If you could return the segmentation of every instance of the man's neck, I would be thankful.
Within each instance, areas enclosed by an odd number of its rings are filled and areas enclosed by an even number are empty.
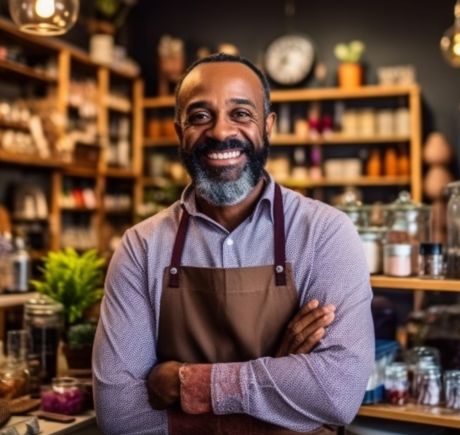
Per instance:
[[[210,204],[200,197],[196,196],[196,201],[198,210],[217,222],[225,228],[230,231],[234,230],[237,227],[252,213],[264,189],[265,181],[263,176],[244,200],[236,205],[218,207]]]

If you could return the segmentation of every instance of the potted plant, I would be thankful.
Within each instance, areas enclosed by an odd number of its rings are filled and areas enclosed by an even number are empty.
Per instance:
[[[363,70],[362,65],[360,62],[365,51],[365,46],[363,42],[359,40],[354,40],[348,43],[340,43],[335,46],[334,53],[337,59],[341,62],[338,68],[338,82],[339,86],[349,88],[361,86],[363,79]]]
[[[71,247],[55,252],[50,251],[44,258],[44,265],[39,269],[42,275],[41,280],[32,280],[31,284],[38,292],[46,295],[63,305],[64,321],[64,351],[66,355],[69,368],[83,368],[82,365],[90,367],[91,351],[95,330],[96,319],[88,314],[99,304],[103,294],[103,287],[105,259],[99,255],[95,249],[89,250],[79,254]]]

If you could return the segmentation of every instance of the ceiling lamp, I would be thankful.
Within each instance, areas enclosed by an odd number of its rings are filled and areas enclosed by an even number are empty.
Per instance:
[[[79,0],[9,0],[9,8],[12,19],[18,25],[20,30],[30,34],[46,36],[60,35],[66,33],[73,25],[77,19],[79,7]]]
[[[440,42],[441,50],[445,58],[452,66],[456,67],[460,67],[460,0],[457,0],[454,9],[454,13],[455,19],[454,23],[443,35]]]

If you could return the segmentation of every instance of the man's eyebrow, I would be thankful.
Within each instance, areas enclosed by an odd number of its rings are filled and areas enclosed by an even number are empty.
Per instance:
[[[256,109],[256,106],[254,102],[248,99],[242,98],[232,98],[230,101],[233,103],[237,104],[248,105]]]
[[[196,101],[188,105],[186,109],[187,111],[188,112],[195,109],[200,108],[205,108],[209,107],[209,105],[206,101],[202,100],[198,101]]]

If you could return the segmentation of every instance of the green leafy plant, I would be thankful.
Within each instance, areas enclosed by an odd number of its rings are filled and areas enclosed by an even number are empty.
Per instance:
[[[93,322],[84,322],[86,323],[76,324],[69,327],[67,334],[67,343],[69,347],[76,349],[80,349],[93,343],[94,338],[96,330],[96,324]]]
[[[83,321],[85,312],[101,300],[103,293],[104,267],[105,259],[99,256],[95,248],[79,254],[71,247],[55,252],[50,251],[44,258],[44,265],[39,269],[42,275],[42,280],[32,280],[31,283],[37,291],[44,294],[61,303],[64,307],[64,319],[66,329],[75,324]]]
[[[336,45],[334,49],[334,53],[337,59],[342,62],[357,63],[361,60],[363,55],[365,51],[365,46],[363,42],[359,40],[354,40],[348,43],[340,43]]]

